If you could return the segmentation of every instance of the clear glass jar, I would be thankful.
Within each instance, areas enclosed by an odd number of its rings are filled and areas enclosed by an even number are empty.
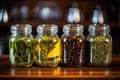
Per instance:
[[[111,63],[112,55],[112,39],[109,33],[110,31],[110,27],[108,25],[104,24],[91,24],[89,27],[89,34],[86,38],[86,52],[87,56],[85,57],[87,57],[87,61],[86,61],[89,66],[107,66]]]
[[[37,29],[37,33],[38,33],[35,39],[35,54],[36,58],[35,56],[35,62],[39,65],[37,66],[52,67],[56,67],[60,61],[61,51],[61,41],[57,34],[58,30],[58,27],[56,25],[50,24],[45,24],[41,25],[38,25]]]
[[[68,67],[79,67],[83,65],[84,63],[84,52],[85,38],[83,34],[83,31],[84,27],[82,25],[78,24],[67,24],[63,26],[63,31],[64,33],[61,38],[62,42],[62,62],[61,62],[63,66]]]
[[[15,24],[17,25],[12,25],[11,28],[11,35],[9,39],[9,44],[10,60],[11,64],[14,66],[28,67],[32,66],[32,65],[34,61],[34,38],[31,33],[32,31],[32,26],[28,24]]]

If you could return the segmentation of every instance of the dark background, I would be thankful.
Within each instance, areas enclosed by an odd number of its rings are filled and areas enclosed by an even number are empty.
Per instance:
[[[113,39],[113,54],[120,54],[120,5],[119,7],[120,3],[119,0],[0,0],[0,9],[7,10],[8,17],[8,21],[5,23],[4,21],[0,21],[0,50],[2,50],[0,54],[9,54],[9,44],[8,42],[10,34],[10,26],[14,24],[31,24],[33,27],[32,35],[36,36],[36,29],[37,25],[42,24],[54,24],[58,25],[59,29],[58,34],[61,38],[62,32],[63,34],[62,29],[63,25],[69,23],[66,18],[68,14],[68,9],[73,6],[72,5],[73,3],[77,3],[78,4],[78,8],[82,11],[84,15],[84,19],[83,21],[79,21],[78,23],[84,25],[85,29],[84,30],[84,35],[86,36],[88,33],[88,26],[92,23],[90,19],[93,11],[96,7],[96,5],[100,5],[102,10],[106,13],[105,20],[105,22],[103,23],[110,25],[111,29],[110,33]],[[34,9],[36,6],[40,9],[46,6],[56,10],[57,13],[58,11],[58,16],[54,18],[49,18],[45,20],[41,19],[39,16],[34,13]],[[24,18],[20,12],[19,12],[22,6],[26,6],[28,10],[27,17]],[[12,12],[13,8],[18,8],[16,9],[18,12],[16,17],[15,13],[13,16]]]

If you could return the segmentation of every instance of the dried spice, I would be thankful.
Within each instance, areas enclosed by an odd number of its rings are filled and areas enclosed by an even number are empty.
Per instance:
[[[87,61],[90,66],[108,66],[110,64],[112,56],[112,39],[110,38],[104,37],[106,36],[98,36],[91,38],[87,38],[86,45],[86,53],[87,55],[88,53],[87,58],[88,61]]]
[[[10,58],[11,64],[14,66],[21,66],[28,67],[32,65],[34,61],[34,38],[21,37],[16,39],[12,40],[14,39],[9,39],[9,43],[10,55],[11,53]]]
[[[62,39],[63,50],[62,48],[63,52],[62,59],[62,64],[63,62],[65,66],[70,67],[77,67],[81,66],[84,62],[84,44],[85,42],[83,36],[82,37],[80,36],[69,36],[67,37]]]
[[[60,52],[61,54],[60,49],[60,39],[57,37],[50,37],[46,35],[45,34],[43,38],[37,38],[35,39],[36,43],[34,44],[36,44],[35,49],[35,56],[36,54],[35,62],[40,66],[48,66],[53,67],[57,65],[59,63],[60,59]]]

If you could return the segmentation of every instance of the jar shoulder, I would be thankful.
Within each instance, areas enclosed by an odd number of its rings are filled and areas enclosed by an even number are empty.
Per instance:
[[[112,41],[112,36],[108,34],[109,35],[90,35],[90,34],[86,36],[86,40],[90,41],[94,40],[93,41],[97,40],[96,41],[102,40],[102,41],[106,40],[104,41],[108,40]]]

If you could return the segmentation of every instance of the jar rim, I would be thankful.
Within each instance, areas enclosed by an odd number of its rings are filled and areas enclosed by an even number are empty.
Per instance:
[[[28,27],[32,27],[32,25],[28,24],[15,24],[10,27],[20,27],[18,26],[24,27],[24,26]]]
[[[93,24],[89,25],[89,32],[94,31],[102,31],[100,30],[105,31],[110,31],[110,26],[106,24]]]
[[[42,33],[44,30],[47,31],[55,32],[53,31],[58,32],[58,26],[54,24],[41,24],[37,26],[37,32],[40,33]]]
[[[65,24],[63,27],[63,32],[69,31],[72,30],[76,30],[77,31],[82,30],[83,32],[84,26],[80,24]]]
[[[32,29],[32,25],[28,24],[15,24],[11,26],[11,32],[18,31],[30,31],[31,33]]]

